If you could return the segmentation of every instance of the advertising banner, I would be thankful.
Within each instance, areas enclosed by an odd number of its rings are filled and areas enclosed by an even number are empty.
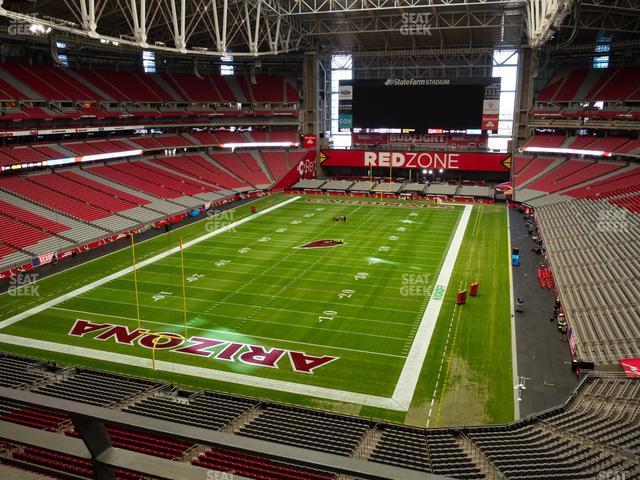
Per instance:
[[[433,169],[479,171],[506,172],[510,171],[511,159],[509,153],[483,153],[461,152],[407,152],[389,151],[353,150],[323,149],[320,153],[320,161],[323,167],[362,167],[366,168],[375,167],[407,168],[414,169]]]

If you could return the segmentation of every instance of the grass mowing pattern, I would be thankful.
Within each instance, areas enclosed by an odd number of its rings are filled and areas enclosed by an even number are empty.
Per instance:
[[[184,250],[186,276],[203,275],[187,285],[190,334],[339,357],[311,375],[293,372],[285,361],[275,369],[191,357],[158,351],[159,360],[194,363],[202,366],[374,395],[390,396],[428,298],[459,216],[460,209],[388,207],[307,201],[303,199]],[[76,317],[136,327],[132,275],[127,275],[2,330],[6,334],[43,339],[133,355],[149,356],[147,349],[74,337],[66,335]],[[153,331],[184,331],[179,256],[173,255],[138,271],[142,325]],[[332,402],[304,396],[172,374],[49,353],[45,357],[167,379],[177,383],[225,390],[343,411],[403,420],[403,414]],[[0,310],[3,319],[47,297],[53,297],[131,264],[126,250],[39,282],[40,298],[4,297]],[[224,219],[201,222],[138,245],[137,250],[139,260],[175,246],[180,235],[185,241],[205,234],[204,227]],[[438,357],[443,319],[447,317],[448,301],[442,311],[412,408],[407,417],[409,423],[425,424],[420,405],[429,388],[431,357]],[[510,369],[502,368],[483,379],[483,371],[473,374],[493,392],[493,385],[503,385],[502,390],[511,389]],[[502,393],[498,402],[486,398],[490,413],[481,418],[490,421],[512,415]],[[488,241],[506,259],[505,246],[494,241],[493,227],[500,228],[499,223],[481,228],[486,239],[476,247],[486,251]],[[495,347],[503,350],[503,360],[509,365],[510,350],[508,316],[505,330],[490,332],[492,336],[507,339]],[[297,249],[301,244],[320,239],[344,240],[345,245],[318,249]],[[501,261],[498,257],[480,255],[478,267],[494,265]],[[262,209],[284,199],[280,195],[255,202]],[[468,237],[475,221],[472,216],[461,254],[476,242]],[[235,221],[248,212],[248,207],[241,207],[230,220]],[[331,218],[346,214],[348,223],[332,223]],[[462,260],[460,256],[451,286],[456,284]],[[34,354],[30,350],[8,345],[5,349]],[[369,273],[366,279],[355,280],[359,272]],[[418,286],[412,290],[401,289],[414,282]],[[342,290],[355,291],[339,298]],[[322,312],[337,311],[333,317]],[[505,209],[486,207],[503,213]],[[456,292],[450,287],[447,297]]]

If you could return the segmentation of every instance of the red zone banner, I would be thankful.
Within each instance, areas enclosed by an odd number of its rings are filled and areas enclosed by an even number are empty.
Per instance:
[[[104,342],[111,341],[122,345],[139,346],[149,350],[153,349],[221,361],[236,362],[259,367],[278,368],[284,363],[289,363],[293,372],[313,374],[315,370],[340,358],[326,355],[318,356],[308,355],[304,352],[287,350],[276,348],[267,348],[262,346],[204,337],[192,336],[187,339],[180,335],[172,332],[152,332],[146,329],[130,329],[126,326],[103,323],[96,323],[78,318],[68,333],[71,336],[85,338],[89,337],[96,341]]]
[[[433,169],[500,172],[509,172],[511,167],[511,156],[507,153],[482,153],[460,152],[405,152],[387,151],[326,149],[320,151],[320,162],[323,167],[383,167],[421,169]]]

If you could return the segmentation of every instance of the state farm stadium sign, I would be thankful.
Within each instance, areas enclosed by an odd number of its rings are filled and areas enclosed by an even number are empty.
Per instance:
[[[327,149],[320,152],[320,161],[323,167],[362,167],[366,168],[377,167],[420,169],[435,169],[480,171],[509,172],[511,160],[509,153],[437,152],[408,152],[361,150],[347,150]]]

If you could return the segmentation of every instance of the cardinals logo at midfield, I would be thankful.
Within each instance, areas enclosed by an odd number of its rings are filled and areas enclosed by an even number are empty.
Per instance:
[[[347,244],[342,240],[316,240],[299,246],[295,248],[319,248],[334,247]]]

